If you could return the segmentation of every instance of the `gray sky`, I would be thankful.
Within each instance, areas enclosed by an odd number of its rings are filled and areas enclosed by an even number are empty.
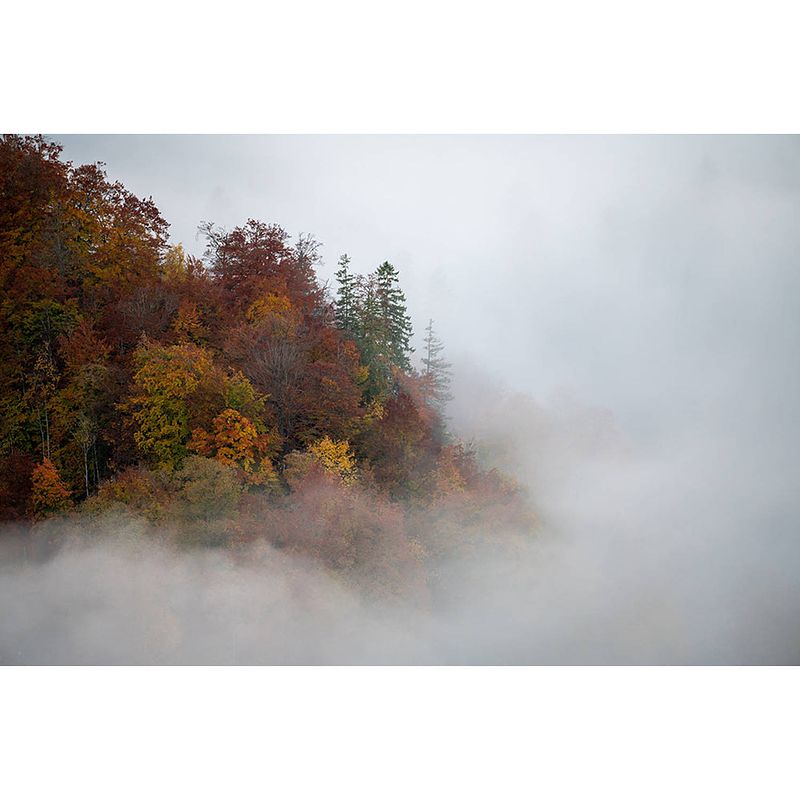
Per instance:
[[[354,136],[64,136],[65,156],[75,161],[105,160],[109,174],[139,194],[152,195],[170,224],[173,238],[198,255],[197,224],[206,219],[230,228],[251,216],[281,224],[292,234],[311,231],[324,243],[322,279],[331,278],[338,255],[348,251],[357,270],[367,271],[386,258],[398,265],[417,332],[433,315],[453,361],[463,370],[479,369],[511,387],[543,397],[566,390],[583,401],[608,407],[628,434],[644,437],[672,436],[717,422],[721,404],[729,414],[762,415],[795,423],[798,391],[795,357],[800,334],[797,311],[800,226],[800,137]]]

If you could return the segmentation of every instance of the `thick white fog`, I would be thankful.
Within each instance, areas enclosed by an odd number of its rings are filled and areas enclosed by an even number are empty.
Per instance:
[[[338,255],[348,251],[357,270],[367,271],[386,258],[398,267],[418,334],[432,315],[455,367],[452,426],[461,436],[475,438],[482,456],[520,478],[528,487],[543,524],[524,556],[509,564],[501,555],[446,565],[435,602],[426,610],[366,605],[331,578],[268,549],[243,565],[220,553],[178,554],[152,547],[127,527],[109,520],[109,536],[92,546],[76,545],[52,560],[0,573],[0,662],[513,663],[796,663],[800,657],[800,369],[800,138],[793,137],[61,137],[68,160],[107,162],[108,172],[138,194],[151,195],[188,251],[203,254],[194,232],[201,219],[232,227],[251,217],[281,223],[290,233],[311,232],[324,244],[321,277],[330,280]]]

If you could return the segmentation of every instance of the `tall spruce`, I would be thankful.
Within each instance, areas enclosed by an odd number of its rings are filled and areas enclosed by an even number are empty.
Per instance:
[[[343,254],[338,261],[339,268],[335,274],[338,285],[335,307],[335,315],[337,326],[341,329],[351,333],[355,332],[355,276],[349,271],[350,259],[347,254]]]
[[[391,364],[408,372],[411,368],[409,357],[413,350],[410,345],[410,340],[413,333],[411,320],[407,313],[405,296],[399,286],[399,273],[392,264],[386,261],[379,266],[376,272],[377,293],[385,332],[386,357]]]
[[[450,393],[451,373],[452,365],[441,356],[445,346],[435,332],[431,318],[426,330],[422,362],[426,401],[444,417],[447,403],[453,398]]]
[[[387,352],[387,330],[380,303],[376,276],[374,273],[366,276],[356,276],[353,285],[352,331],[360,351],[363,364],[368,368],[369,372],[365,387],[366,397],[373,398],[384,396],[388,392],[391,381],[391,370]]]

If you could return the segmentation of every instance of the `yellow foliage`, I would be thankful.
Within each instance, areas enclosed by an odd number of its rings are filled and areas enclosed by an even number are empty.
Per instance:
[[[356,382],[358,385],[363,387],[367,382],[369,378],[369,367],[365,365],[360,365],[356,372]]]
[[[382,403],[379,400],[375,399],[369,403],[364,416],[364,421],[369,424],[383,419],[385,413],[385,409]]]
[[[144,340],[136,350],[135,359],[138,368],[134,375],[134,391],[126,406],[134,408],[133,418],[137,427],[134,437],[139,450],[153,465],[164,468],[172,468],[180,463],[186,454],[185,442],[189,434],[189,414],[187,400],[205,377],[211,372],[213,365],[212,356],[208,351],[191,344],[183,344],[165,347]]]
[[[248,475],[248,483],[270,489],[277,489],[279,485],[278,475],[271,462],[268,458],[263,458],[257,469]]]
[[[163,257],[162,266],[162,274],[169,280],[179,281],[185,278],[188,273],[187,261],[184,249],[180,243],[167,250]]]
[[[276,477],[271,463],[268,458],[260,458],[268,445],[267,436],[259,434],[254,424],[246,417],[234,409],[227,408],[213,419],[213,434],[200,429],[194,430],[188,448],[202,455],[211,457],[224,464],[241,469],[247,476],[249,482],[260,485],[267,485]]]
[[[326,471],[339,476],[344,482],[348,483],[355,479],[356,465],[355,457],[350,449],[349,441],[335,441],[327,436],[308,446],[308,451]]]
[[[258,322],[270,316],[282,319],[287,319],[293,314],[293,307],[289,298],[284,295],[268,294],[266,296],[258,298],[251,304],[246,313],[247,320],[252,323]]]

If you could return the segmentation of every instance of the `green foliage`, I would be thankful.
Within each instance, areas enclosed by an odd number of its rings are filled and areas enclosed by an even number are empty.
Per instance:
[[[355,316],[355,277],[349,270],[350,260],[349,255],[345,254],[340,257],[338,264],[339,268],[335,274],[338,285],[335,309],[335,315],[337,326],[344,331],[350,333],[354,332]]]
[[[414,351],[410,346],[410,340],[413,333],[410,318],[407,313],[405,296],[399,286],[399,271],[387,261],[379,266],[376,272],[377,296],[385,339],[386,356],[392,365],[404,371],[410,371],[409,355]]]
[[[366,399],[383,398],[393,391],[394,375],[396,370],[410,372],[409,356],[414,351],[410,346],[412,331],[410,319],[407,313],[405,297],[399,286],[399,274],[395,267],[388,262],[384,262],[372,274],[349,279],[347,294],[349,298],[349,328],[359,348],[367,373],[363,384]],[[337,310],[341,316],[344,312],[344,303],[341,299]]]
[[[134,356],[137,369],[134,374],[134,392],[126,406],[133,409],[132,419],[136,426],[134,437],[139,451],[151,466],[170,469],[178,467],[188,453],[186,445],[190,435],[190,418],[188,401],[203,379],[212,369],[211,355],[202,348],[189,344],[164,347],[145,340],[141,343]]]
[[[252,384],[243,373],[237,370],[224,377],[223,392],[224,406],[237,411],[252,421],[258,433],[262,434],[266,432],[265,420],[267,416],[266,403],[267,398],[255,390]]]

